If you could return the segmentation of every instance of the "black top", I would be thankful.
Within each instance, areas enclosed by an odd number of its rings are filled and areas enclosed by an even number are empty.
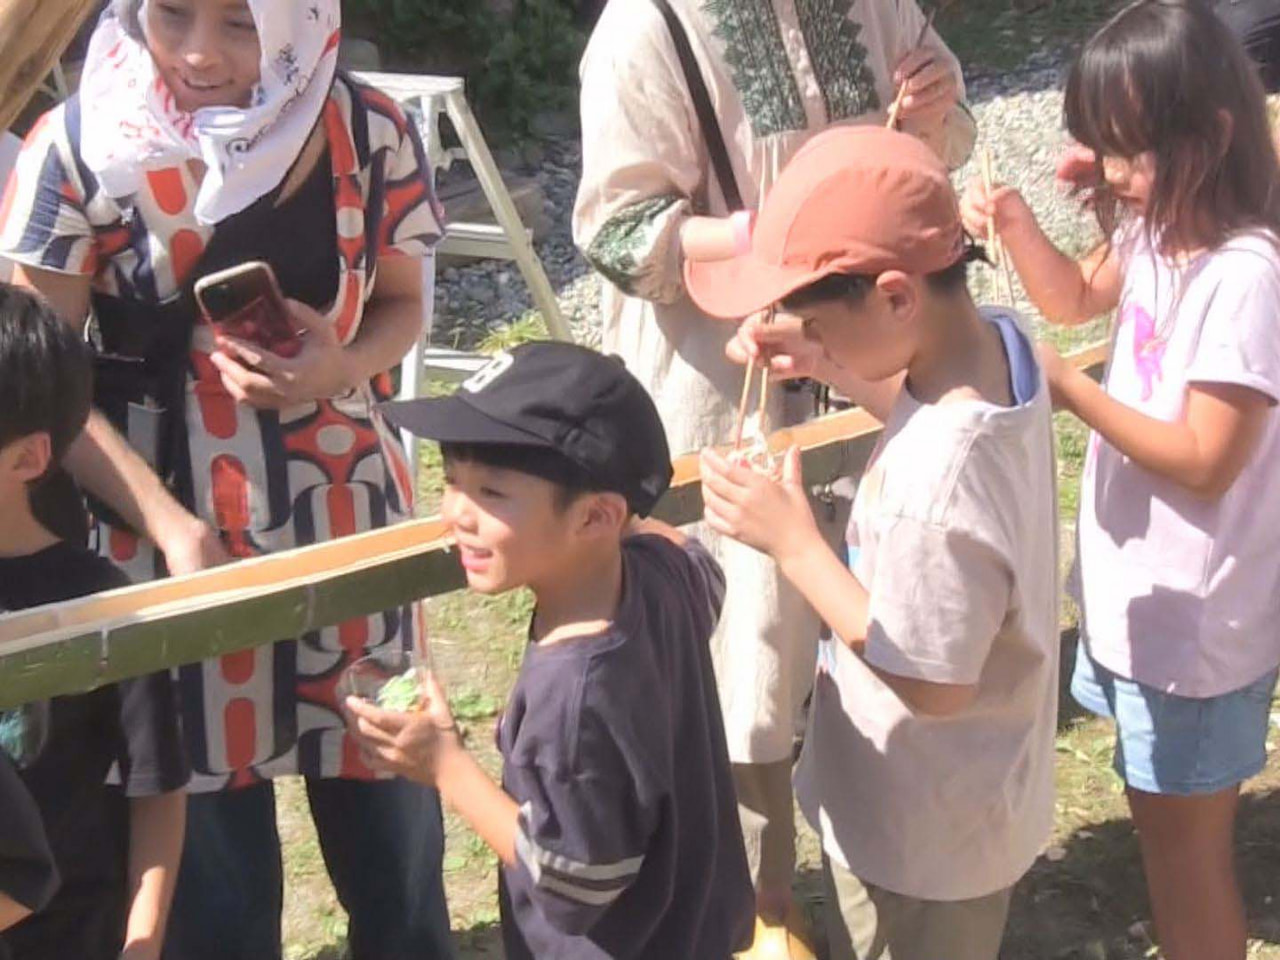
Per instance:
[[[199,263],[196,275],[203,276],[250,261],[261,260],[270,265],[285,296],[307,304],[322,312],[330,307],[336,298],[339,284],[339,257],[334,186],[330,153],[325,149],[303,183],[292,195],[281,201],[284,183],[257,200],[243,211],[218,224]]]
[[[16,958],[116,958],[122,944],[127,905],[128,797],[157,795],[182,788],[190,774],[179,736],[177,707],[168,673],[159,673],[80,695],[55,698],[49,705],[48,736],[42,749],[20,773],[41,811],[63,885],[45,910],[2,935]],[[107,561],[80,547],[63,543],[23,558],[0,558],[0,609],[11,611],[74,598],[127,585],[125,576]],[[107,785],[113,767],[118,767],[120,786]]]
[[[723,960],[748,943],[754,912],[754,897],[744,850],[708,644],[725,595],[723,574],[704,547],[692,540],[684,551],[662,538],[646,536],[624,542],[624,593],[612,626],[604,633],[544,647],[531,643],[499,729],[504,787],[520,806],[516,867],[503,870],[501,901],[506,952],[510,960],[529,958],[653,958],[657,960]]]
[[[0,753],[0,828],[0,892],[33,911],[43,908],[53,896],[58,884],[57,874],[38,808],[20,778],[13,764],[6,755]],[[0,940],[0,960],[7,960],[11,955]]]

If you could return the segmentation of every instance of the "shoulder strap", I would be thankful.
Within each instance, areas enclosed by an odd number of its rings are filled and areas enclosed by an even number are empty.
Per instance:
[[[667,0],[652,0],[665,20],[677,52],[715,174],[726,202],[731,211],[742,210],[744,206],[723,136],[703,77],[684,27]]]

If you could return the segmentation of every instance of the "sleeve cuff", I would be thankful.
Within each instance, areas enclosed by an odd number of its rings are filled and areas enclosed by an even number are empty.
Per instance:
[[[982,668],[968,669],[955,663],[910,656],[890,644],[876,639],[874,626],[869,633],[863,656],[864,662],[878,670],[901,678],[943,684],[968,686],[978,684]]]
[[[1207,385],[1216,384],[1240,386],[1254,390],[1268,397],[1274,402],[1280,402],[1280,384],[1264,376],[1245,370],[1214,370],[1211,365],[1193,365],[1188,372],[1186,378],[1188,385]]]

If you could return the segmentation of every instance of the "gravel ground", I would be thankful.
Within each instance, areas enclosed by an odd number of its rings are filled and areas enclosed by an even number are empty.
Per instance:
[[[1063,74],[1061,63],[1050,56],[1039,56],[1015,73],[973,78],[969,85],[970,101],[984,142],[992,153],[997,179],[1017,185],[1023,192],[1056,242],[1072,253],[1083,253],[1097,237],[1090,220],[1053,184],[1053,163],[1063,141],[1060,86]],[[544,189],[552,231],[537,249],[578,340],[596,343],[599,281],[573,245],[570,230],[570,216],[581,168],[581,148],[574,139],[542,142],[538,162],[522,172],[536,176]],[[486,261],[440,271],[433,338],[437,345],[470,347],[496,327],[522,316],[533,307],[521,275],[513,263]],[[973,274],[973,291],[980,302],[992,300],[992,271],[977,267]],[[976,158],[956,173],[955,181],[960,188],[978,174]],[[1067,341],[1078,342],[1097,334],[1096,328],[1073,332]]]

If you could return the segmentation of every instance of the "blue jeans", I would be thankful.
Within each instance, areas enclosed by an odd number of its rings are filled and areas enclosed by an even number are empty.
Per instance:
[[[368,782],[336,779],[308,779],[305,786],[322,853],[339,900],[350,917],[348,936],[351,960],[448,960],[453,956],[442,875],[443,825],[438,793],[402,780]],[[163,957],[167,960],[275,960],[281,959],[281,917],[283,877],[273,786],[268,782],[243,789],[190,796],[186,840]]]

